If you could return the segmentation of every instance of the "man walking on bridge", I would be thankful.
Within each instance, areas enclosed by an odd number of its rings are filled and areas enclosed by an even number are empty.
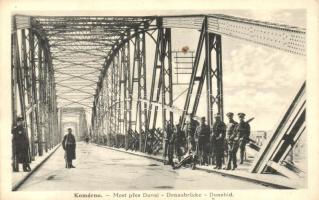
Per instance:
[[[74,135],[72,133],[72,129],[70,128],[68,128],[68,134],[67,134],[63,137],[62,146],[65,151],[65,154],[66,168],[74,168],[76,167],[72,165],[72,160],[76,158],[75,150],[76,146],[76,143]]]

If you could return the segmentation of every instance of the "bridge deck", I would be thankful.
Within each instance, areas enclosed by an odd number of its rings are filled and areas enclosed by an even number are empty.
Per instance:
[[[64,163],[64,150],[60,148],[36,171],[31,175],[19,189],[23,191],[60,190],[126,190],[146,190],[169,189],[185,189],[189,190],[204,189],[261,189],[267,187],[257,184],[222,176],[212,173],[196,170],[192,170],[188,168],[183,168],[179,170],[174,170],[169,166],[164,166],[161,162],[137,156],[102,148],[92,144],[78,143],[77,150],[77,159],[74,163],[76,167],[75,169],[66,169]]]

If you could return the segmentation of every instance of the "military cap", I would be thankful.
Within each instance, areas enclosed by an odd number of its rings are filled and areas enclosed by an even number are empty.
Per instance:
[[[219,114],[215,114],[214,116],[215,118],[219,117],[220,119],[221,115]]]
[[[18,118],[17,116],[17,121],[23,121],[25,119],[23,117],[19,116]]]
[[[245,113],[238,113],[238,116],[241,118],[245,117]]]
[[[66,129],[69,130],[73,130],[70,128]]]
[[[205,120],[206,118],[205,117],[201,117],[201,120]]]
[[[229,112],[225,115],[228,117],[231,117],[235,115],[233,114],[235,113]]]

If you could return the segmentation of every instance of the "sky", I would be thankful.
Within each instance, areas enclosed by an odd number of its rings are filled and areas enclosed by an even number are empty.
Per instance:
[[[247,114],[246,118],[256,117],[251,123],[252,130],[273,130],[287,109],[296,93],[306,78],[306,58],[271,48],[240,40],[222,36],[223,73],[224,93],[224,112],[235,112],[233,113],[243,112]],[[230,11],[217,11],[213,13],[221,13],[234,16],[285,24],[293,26],[306,27],[306,18],[305,14],[302,10],[252,11]],[[189,46],[191,50],[196,48],[199,35],[197,31],[193,31],[182,29],[172,31],[172,49],[180,49],[184,46]],[[202,95],[197,114],[199,116],[206,116],[206,94],[204,89]],[[179,87],[174,87],[174,97],[179,94],[187,87],[181,86]],[[182,108],[185,95],[174,102],[175,106]]]

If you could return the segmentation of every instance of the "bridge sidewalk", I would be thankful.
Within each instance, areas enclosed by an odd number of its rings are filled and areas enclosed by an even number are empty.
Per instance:
[[[14,191],[22,185],[28,178],[30,176],[49,158],[60,146],[60,144],[51,149],[47,152],[44,151],[42,156],[36,156],[34,162],[33,160],[30,164],[31,170],[30,172],[24,172],[21,165],[20,163],[19,170],[21,171],[17,172],[13,172],[12,175],[12,190]]]
[[[238,165],[238,168],[235,170],[221,170],[213,169],[214,166],[203,166],[197,165],[196,169],[201,170],[207,171],[209,173],[214,173],[234,178],[243,180],[260,184],[264,185],[268,185],[274,187],[284,189],[301,189],[306,187],[306,179],[290,179],[280,175],[270,174],[257,174],[249,172],[249,164]],[[144,157],[162,162],[165,160],[159,155],[151,155],[144,153],[130,150],[126,150],[122,148],[115,148],[96,144],[97,146],[117,151],[124,152],[130,154]]]

